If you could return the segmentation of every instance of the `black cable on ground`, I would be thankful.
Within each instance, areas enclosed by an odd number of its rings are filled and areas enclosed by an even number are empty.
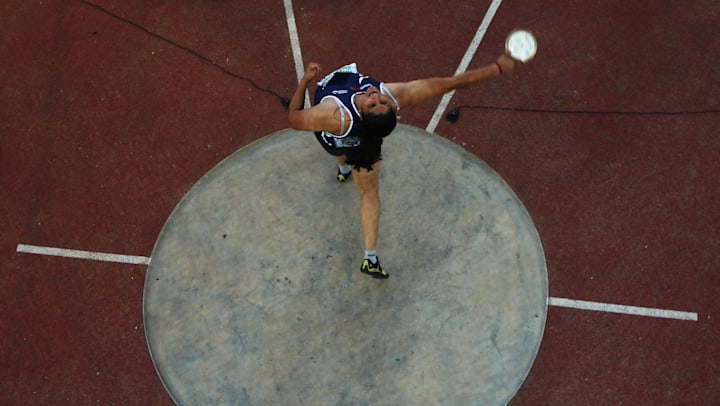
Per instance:
[[[271,90],[260,86],[250,79],[246,77],[237,74],[224,68],[209,58],[189,48],[149,30],[141,25],[116,14],[100,6],[85,0],[79,0],[84,4],[94,8],[116,19],[134,27],[148,34],[173,46],[187,52],[213,66],[223,73],[235,78],[245,81],[249,83],[258,90],[277,97],[286,109],[289,107],[290,99],[282,96]]]
[[[459,118],[461,109],[474,109],[497,110],[519,112],[544,113],[547,114],[602,115],[625,115],[648,116],[690,115],[711,114],[715,114],[720,113],[720,110],[675,111],[604,111],[582,110],[563,110],[541,109],[506,107],[479,105],[466,105],[453,108],[445,117],[446,120],[455,123]]]
[[[507,107],[478,105],[463,105],[455,108],[446,115],[445,119],[454,123],[459,119],[461,109],[474,109],[497,110],[519,112],[559,114],[613,115],[687,115],[710,114],[720,113],[720,110],[678,111],[603,111],[581,110],[562,110],[540,109]],[[203,55],[198,52],[160,35],[128,19],[118,15],[98,5],[85,0],[80,0],[81,3],[94,8],[116,19],[134,27],[146,33],[175,47],[187,52],[213,66],[221,72],[230,76],[247,82],[260,91],[277,97],[285,108],[289,107],[290,99],[279,94],[269,89],[261,87],[248,77],[242,76],[226,69],[211,59]]]

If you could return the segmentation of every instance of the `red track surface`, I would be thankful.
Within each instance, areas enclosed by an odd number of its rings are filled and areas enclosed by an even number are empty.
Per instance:
[[[0,151],[1,233],[0,404],[172,404],[150,361],[143,334],[142,297],[145,267],[16,253],[18,243],[148,256],[166,218],[190,186],[211,167],[246,143],[286,127],[286,112],[278,99],[221,70],[217,66],[289,98],[296,86],[296,76],[283,5],[280,1],[252,3],[234,2],[97,1],[117,17],[78,1],[9,1],[0,6],[0,127],[3,141]],[[578,404],[710,405],[720,403],[719,297],[720,293],[720,182],[720,114],[652,115],[572,114],[465,109],[457,123],[441,122],[435,132],[465,146],[487,162],[511,185],[533,217],[546,250],[551,296],[697,312],[698,322],[648,318],[550,307],[541,353],[513,405]],[[535,30],[541,45],[536,59],[515,75],[456,93],[449,106],[483,105],[552,110],[672,112],[718,109],[720,4],[714,1],[635,3],[612,1],[579,4],[560,1],[528,2],[504,0],[470,66],[489,63],[501,52],[504,36],[517,25]],[[367,11],[375,2],[327,2],[295,0],[294,9],[304,59],[320,62],[326,70],[356,60],[363,71],[387,82],[454,73],[489,6],[489,1],[387,3],[377,12]],[[433,102],[402,112],[402,122],[425,129],[438,103]],[[218,63],[216,67],[193,54],[136,27],[130,21]]]

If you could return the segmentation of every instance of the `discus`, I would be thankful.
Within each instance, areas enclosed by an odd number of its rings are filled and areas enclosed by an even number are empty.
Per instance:
[[[536,39],[532,33],[526,30],[520,29],[515,29],[507,37],[505,47],[506,52],[514,59],[524,63],[530,60],[535,56],[537,49],[537,43]]]

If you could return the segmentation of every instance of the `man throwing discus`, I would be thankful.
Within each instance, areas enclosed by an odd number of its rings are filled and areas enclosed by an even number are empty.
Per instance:
[[[334,71],[319,81],[312,107],[303,110],[303,101],[310,82],[320,75],[321,66],[314,62],[309,63],[289,105],[289,121],[292,128],[298,130],[313,131],[318,141],[328,153],[336,157],[338,165],[337,180],[343,182],[352,177],[360,196],[360,218],[364,247],[364,257],[361,264],[361,272],[376,278],[386,279],[390,276],[381,266],[377,254],[377,245],[381,203],[379,193],[379,176],[383,138],[389,135],[395,127],[400,110],[442,95],[450,91],[471,86],[500,75],[512,73],[519,63],[508,54],[503,54],[496,61],[485,66],[450,77],[435,77],[396,83],[385,83],[359,73],[355,64],[346,65]]]

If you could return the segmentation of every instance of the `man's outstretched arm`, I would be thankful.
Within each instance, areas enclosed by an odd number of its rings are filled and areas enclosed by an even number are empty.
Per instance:
[[[389,83],[385,85],[395,97],[402,108],[416,104],[442,95],[453,90],[464,88],[480,83],[490,78],[504,74],[509,74],[513,72],[518,62],[507,55],[501,55],[497,61],[477,69],[469,70],[463,73],[450,77],[437,77],[414,80],[409,82],[399,83]]]

